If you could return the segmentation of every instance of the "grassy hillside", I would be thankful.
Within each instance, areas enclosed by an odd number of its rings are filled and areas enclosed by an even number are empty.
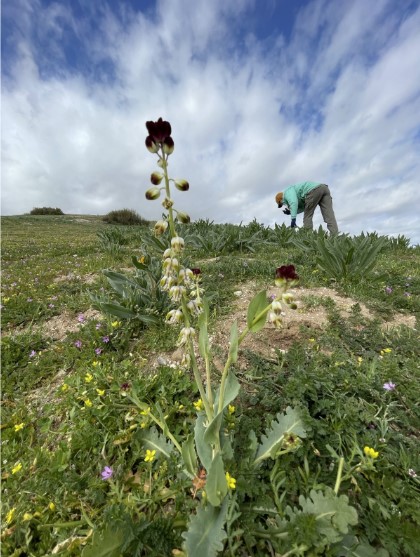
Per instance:
[[[176,445],[189,450],[194,430],[204,415],[191,369],[180,366],[179,328],[164,323],[170,300],[158,287],[162,272],[162,252],[170,243],[165,234],[157,239],[146,226],[109,226],[93,215],[2,217],[2,474],[3,504],[2,555],[125,556],[180,555],[198,541],[202,523],[209,527],[211,544],[196,555],[363,555],[417,557],[420,551],[419,375],[420,247],[410,247],[407,238],[342,237],[333,246],[322,231],[310,233],[278,227],[272,230],[254,222],[246,226],[216,225],[206,220],[179,226],[186,245],[182,264],[191,269],[200,269],[200,283],[209,301],[209,335],[212,357],[210,373],[219,380],[233,342],[232,324],[237,322],[239,333],[247,328],[249,302],[261,291],[260,303],[276,297],[275,272],[281,265],[294,265],[300,280],[288,290],[294,299],[282,306],[280,330],[269,324],[245,337],[232,361],[232,376],[241,388],[224,409],[224,456],[227,466],[221,477],[205,468],[205,456],[184,468]],[[213,480],[228,490],[218,515],[205,499],[218,492]],[[263,449],[282,427],[281,440],[265,456]],[[198,362],[203,370],[203,355],[196,345]]]

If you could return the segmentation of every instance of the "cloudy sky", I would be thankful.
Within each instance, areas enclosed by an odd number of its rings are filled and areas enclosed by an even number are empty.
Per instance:
[[[176,148],[170,159],[170,176],[190,181],[190,192],[173,194],[178,208],[189,213],[194,220],[201,218],[219,222],[246,223],[254,219],[268,225],[290,221],[274,204],[274,195],[290,184],[307,180],[329,183],[340,230],[354,235],[366,230],[388,235],[403,234],[420,243],[420,1],[414,0],[2,0],[2,215],[23,214],[38,206],[60,207],[65,213],[102,214],[114,209],[131,208],[150,220],[162,214],[160,201],[145,201],[144,192],[150,185],[150,173],[156,169],[155,158],[145,149],[146,121],[162,117],[171,123]],[[315,226],[322,222],[318,211]]]

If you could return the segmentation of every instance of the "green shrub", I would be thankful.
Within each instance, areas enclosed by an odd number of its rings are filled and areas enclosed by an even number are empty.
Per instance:
[[[140,216],[136,211],[128,209],[122,209],[109,212],[108,214],[104,216],[102,220],[107,223],[113,224],[128,225],[136,225],[147,224],[147,221]]]
[[[38,208],[40,207],[36,208],[33,208],[30,213],[32,215],[64,215],[63,211],[59,208],[46,207]]]

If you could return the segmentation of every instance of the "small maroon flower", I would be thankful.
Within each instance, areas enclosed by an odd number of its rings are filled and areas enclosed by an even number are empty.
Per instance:
[[[194,276],[195,275],[197,276],[201,274],[201,270],[198,268],[192,268],[191,270]]]
[[[125,382],[126,383],[121,384],[120,388],[122,389],[120,390],[126,391],[130,389],[131,385],[129,383]]]
[[[282,279],[287,281],[298,280],[299,280],[299,276],[296,273],[294,265],[285,265],[276,269],[275,279]]]

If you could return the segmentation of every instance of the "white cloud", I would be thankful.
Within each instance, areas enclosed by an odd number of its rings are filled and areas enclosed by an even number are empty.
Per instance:
[[[59,206],[66,212],[102,214],[116,208],[131,207],[147,218],[158,218],[163,210],[158,202],[146,202],[144,196],[155,161],[144,147],[145,121],[162,117],[171,121],[176,148],[169,167],[174,177],[187,177],[192,187],[187,194],[176,193],[176,202],[193,217],[223,222],[288,222],[274,204],[274,194],[293,182],[316,179],[330,184],[338,222],[344,232],[376,231],[381,234],[404,234],[419,243],[418,204],[420,105],[420,67],[416,56],[420,49],[420,11],[398,9],[392,2],[378,1],[369,11],[364,0],[336,3],[314,0],[300,12],[290,43],[281,36],[267,44],[246,30],[246,18],[252,2],[161,0],[155,14],[138,14],[125,3],[115,13],[106,2],[95,4],[94,23],[71,12],[68,4],[37,5],[33,12],[29,0],[16,0],[20,11],[5,12],[19,23],[7,39],[15,45],[16,58],[6,68],[3,83],[2,111],[3,115],[2,214],[21,214],[36,206]],[[83,45],[85,58],[72,68],[66,65],[69,37]],[[315,225],[322,223],[318,214]]]

